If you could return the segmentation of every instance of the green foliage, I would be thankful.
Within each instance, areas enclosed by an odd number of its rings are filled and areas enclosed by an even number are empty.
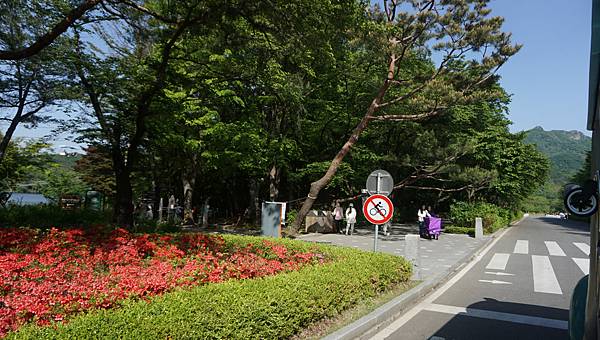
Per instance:
[[[84,227],[96,224],[100,224],[108,222],[109,218],[106,213],[95,211],[80,209],[82,210],[63,210],[54,205],[22,206],[9,205],[5,208],[0,208],[0,227],[27,227],[40,228],[63,227],[71,227],[75,226]]]
[[[53,201],[58,202],[58,199],[63,195],[77,195],[83,197],[89,186],[80,178],[78,173],[70,169],[65,169],[60,167],[57,165],[52,165],[47,169],[37,172],[34,176],[37,183],[34,187],[35,191],[42,194]]]
[[[552,181],[548,181],[533,194],[528,197],[523,203],[521,207],[523,211],[534,213],[544,213],[560,211],[564,210],[562,192],[563,188],[561,185],[550,182]]]
[[[406,115],[441,110],[438,116],[411,122],[401,119],[393,122],[373,119],[338,168],[336,174],[318,196],[317,208],[330,205],[333,199],[358,195],[367,175],[376,168],[385,168],[405,187],[395,193],[395,202],[412,213],[396,210],[404,218],[411,218],[420,202],[430,202],[438,212],[446,212],[450,201],[488,201],[504,207],[516,208],[541,182],[545,173],[545,159],[522,143],[522,136],[509,134],[506,106],[509,99],[495,76],[487,75],[519,49],[502,30],[502,19],[490,16],[484,2],[475,6],[469,1],[435,2],[431,11],[412,2],[402,2],[394,22],[387,23],[381,6],[358,0],[344,2],[325,0],[232,2],[183,0],[174,2],[160,0],[143,3],[149,11],[140,12],[121,2],[105,2],[91,13],[90,22],[103,22],[102,26],[83,23],[64,37],[69,48],[56,61],[69,93],[86,112],[65,124],[91,146],[75,166],[80,178],[92,189],[117,198],[119,215],[130,215],[131,200],[158,200],[174,194],[184,206],[186,216],[209,199],[213,218],[254,219],[256,202],[267,199],[292,200],[306,196],[310,183],[319,179],[362,118],[386,77],[391,53],[396,51],[398,83],[392,83],[382,102],[406,95],[407,99],[381,108],[377,115]],[[67,0],[54,0],[47,5],[48,13],[28,13],[23,8],[14,9],[13,19],[36,21],[32,27],[46,26],[42,19],[54,19],[61,14],[56,8],[71,8]],[[445,55],[444,51],[454,55],[441,65],[432,55]],[[418,38],[405,40],[405,34],[424,34]],[[64,187],[78,187],[77,183],[63,183]],[[169,17],[182,26],[163,20]],[[485,59],[478,52],[490,53]],[[11,0],[14,5],[25,0]]]
[[[475,203],[457,202],[450,207],[450,215],[453,225],[464,228],[474,228],[475,220],[476,216],[482,218],[484,233],[492,233],[499,229],[508,225],[512,220],[515,214],[508,210],[499,207],[489,203],[485,203],[481,202]]]
[[[286,211],[286,220],[287,218],[286,225],[288,225],[288,226],[293,224],[297,216],[298,210],[294,209],[293,209]]]
[[[591,150],[590,150],[586,152],[585,161],[581,165],[579,169],[573,176],[570,180],[574,183],[580,184],[580,185],[584,183],[586,180],[590,179],[591,171]]]
[[[508,134],[505,128],[486,131],[482,138],[475,157],[481,163],[491,164],[498,170],[498,176],[491,184],[489,190],[484,191],[488,201],[508,208],[515,209],[519,208],[520,203],[544,183],[547,177],[550,161],[531,145],[523,144],[524,134]]]
[[[85,150],[86,152],[83,156],[79,158],[71,169],[75,170],[86,184],[92,189],[100,192],[109,197],[115,193],[115,187],[116,187],[112,162],[105,149],[91,146]]]
[[[475,235],[475,228],[473,227],[464,227],[450,226],[446,226],[444,229],[444,233],[453,234],[466,234],[472,237],[476,236]]]
[[[22,143],[22,140],[17,139],[16,141],[9,143],[3,159],[0,163],[0,191],[27,191],[33,179],[33,175],[48,165],[50,161],[49,155],[41,151],[48,145],[37,141]]]
[[[289,247],[322,253],[329,262],[322,265],[310,266],[297,271],[259,279],[245,280],[234,280],[218,284],[210,284],[189,289],[183,289],[154,298],[149,301],[127,301],[117,310],[100,310],[74,318],[67,324],[56,324],[52,327],[26,326],[17,332],[9,334],[7,339],[76,338],[109,338],[152,339],[159,338],[190,339],[278,339],[289,338],[313,322],[336,315],[368,297],[372,297],[396,284],[408,281],[411,274],[410,264],[402,258],[382,253],[363,252],[351,249],[311,244],[288,240],[271,240]],[[254,243],[259,239],[252,237],[224,236],[229,245]]]

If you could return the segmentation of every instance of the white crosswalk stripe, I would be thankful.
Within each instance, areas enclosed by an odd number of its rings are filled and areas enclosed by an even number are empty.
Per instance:
[[[549,258],[550,257],[546,256],[532,255],[533,276],[534,286],[534,291],[540,293],[559,294],[563,294]]]
[[[562,249],[560,247],[557,242],[553,241],[545,241],[546,248],[547,248],[550,255],[553,256],[566,256],[566,255]]]
[[[584,274],[585,275],[589,274],[589,259],[587,258],[572,258],[572,259],[582,271]]]
[[[574,245],[578,248],[584,253],[589,256],[590,251],[590,247],[588,244],[584,243],[573,242]]]
[[[486,269],[496,270],[500,270],[504,271],[508,262],[510,254],[502,253],[495,253],[492,258],[486,267]]]
[[[528,240],[516,240],[512,254],[523,254],[531,256],[531,264],[532,262],[531,274],[533,278],[533,292],[540,293],[555,294],[562,295],[563,292],[556,273],[560,274],[563,273],[559,270],[555,272],[552,262],[556,265],[566,265],[555,257],[567,257],[565,250],[572,252],[574,251],[568,241],[560,244],[556,241]],[[516,274],[506,273],[507,270],[514,273],[515,268],[512,267],[523,263],[524,257],[516,257],[509,266],[509,261],[511,253],[495,253],[490,259],[483,273],[485,276],[478,280],[478,282],[498,285],[511,285],[511,282],[493,279],[488,275],[499,276],[506,276],[506,278],[513,276],[518,277],[518,273]],[[585,276],[589,273],[589,259],[581,256],[575,258],[571,253],[568,255]],[[589,247],[586,243],[578,242],[571,242],[574,246],[587,255],[589,255]],[[540,255],[530,254],[530,243],[533,242],[533,253],[544,251],[538,246],[542,241],[549,253]],[[554,256],[555,260],[550,261]]]
[[[513,253],[522,254],[528,254],[529,252],[529,241],[527,240],[517,240],[514,248]]]

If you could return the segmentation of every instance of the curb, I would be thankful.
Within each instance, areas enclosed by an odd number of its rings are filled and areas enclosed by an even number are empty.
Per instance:
[[[367,339],[376,334],[393,322],[393,320],[415,305],[423,298],[450,279],[457,272],[470,262],[497,237],[499,233],[503,232],[507,227],[498,230],[490,235],[489,239],[478,248],[465,256],[451,267],[430,279],[424,281],[415,287],[386,303],[367,315],[344,327],[322,338],[322,340],[353,339]],[[518,224],[528,216],[524,216],[519,220],[510,224],[512,226]]]

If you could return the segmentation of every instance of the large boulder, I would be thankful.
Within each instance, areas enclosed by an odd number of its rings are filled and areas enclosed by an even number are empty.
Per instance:
[[[306,232],[329,233],[333,233],[334,229],[333,225],[334,225],[333,217],[331,213],[332,212],[324,211],[311,210],[307,215],[305,220]]]

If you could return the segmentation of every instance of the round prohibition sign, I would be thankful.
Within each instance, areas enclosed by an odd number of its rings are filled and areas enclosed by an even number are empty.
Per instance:
[[[386,196],[380,194],[376,194],[367,198],[363,206],[363,213],[365,217],[370,223],[379,225],[384,224],[389,221],[392,217],[394,208],[392,203],[390,199]]]

